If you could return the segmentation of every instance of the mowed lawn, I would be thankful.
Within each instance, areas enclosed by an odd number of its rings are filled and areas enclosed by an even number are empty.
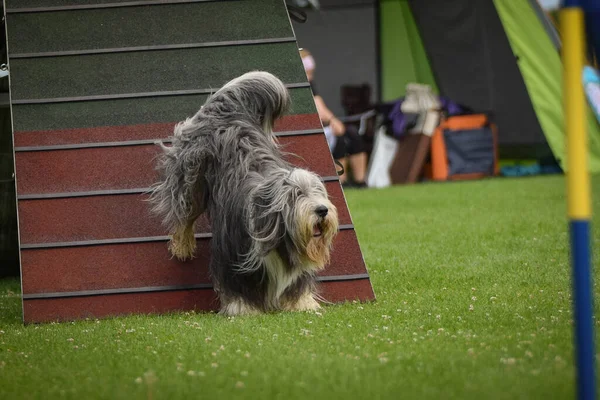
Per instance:
[[[61,398],[94,399],[227,399],[232,398],[277,399],[570,399],[575,397],[572,328],[572,313],[565,182],[560,176],[438,184],[425,184],[377,190],[348,190],[346,195],[377,298],[373,303],[326,306],[321,312],[228,318],[213,314],[179,313],[166,316],[139,316],[69,323],[22,326],[18,281],[0,281],[0,399]],[[600,177],[593,180],[595,216],[600,213]],[[593,238],[597,254],[600,250],[600,220],[595,220]],[[598,262],[594,274],[598,281]]]

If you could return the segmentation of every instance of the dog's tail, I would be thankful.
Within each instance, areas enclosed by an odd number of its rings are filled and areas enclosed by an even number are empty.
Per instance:
[[[203,212],[206,204],[205,195],[205,189],[203,184],[203,173],[204,157],[201,147],[183,146],[179,139],[186,128],[191,126],[191,118],[179,123],[175,127],[172,146],[167,146],[161,142],[156,143],[163,149],[157,160],[157,168],[161,179],[150,187],[148,200],[152,205],[151,211],[162,218],[163,224],[169,229],[169,233],[173,233],[177,229],[195,219]]]

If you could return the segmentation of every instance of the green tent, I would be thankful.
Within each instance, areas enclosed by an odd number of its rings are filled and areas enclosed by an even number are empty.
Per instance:
[[[562,88],[562,66],[556,32],[535,0],[457,0],[450,2],[439,0],[420,1],[382,0],[380,4],[380,19],[382,100],[391,101],[403,96],[407,82],[417,82],[431,85],[436,92],[475,110],[492,113],[499,127],[499,141],[501,157],[530,158],[541,159],[553,156],[566,171],[566,156]],[[600,172],[600,126],[589,109],[588,114],[589,155],[590,169],[593,173]]]

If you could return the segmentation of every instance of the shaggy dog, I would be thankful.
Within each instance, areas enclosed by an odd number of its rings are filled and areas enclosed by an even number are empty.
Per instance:
[[[297,168],[287,162],[273,132],[274,122],[288,110],[291,101],[286,87],[279,79],[267,72],[253,71],[232,80],[211,96],[194,116],[176,125],[170,148],[161,144],[163,151],[157,164],[162,179],[151,187],[150,196],[154,212],[162,217],[171,237],[169,251],[180,260],[192,259],[195,249],[194,224],[199,215],[207,213],[212,229],[210,268],[211,277],[221,304],[221,313],[228,315],[250,314],[278,310],[313,310],[318,308],[315,274],[329,263],[332,242],[338,230],[337,210],[331,202],[320,178],[308,170]]]

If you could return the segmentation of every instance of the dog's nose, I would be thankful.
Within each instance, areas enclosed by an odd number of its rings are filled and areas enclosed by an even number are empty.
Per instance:
[[[323,218],[324,217],[328,214],[328,208],[322,204],[315,209],[315,211],[318,216]]]

